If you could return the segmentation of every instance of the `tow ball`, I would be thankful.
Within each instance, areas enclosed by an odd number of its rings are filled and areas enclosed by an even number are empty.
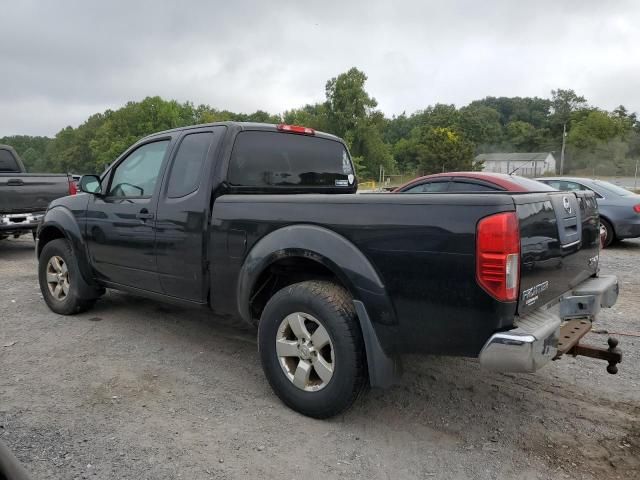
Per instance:
[[[583,319],[577,319],[566,322],[560,329],[560,337],[558,343],[558,351],[554,360],[558,359],[565,354],[575,356],[579,355],[603,360],[608,363],[606,369],[609,374],[616,374],[618,370],[617,364],[622,362],[622,353],[618,346],[618,339],[610,337],[607,341],[608,345],[607,349],[578,343],[582,337],[588,333],[592,326],[591,321]]]

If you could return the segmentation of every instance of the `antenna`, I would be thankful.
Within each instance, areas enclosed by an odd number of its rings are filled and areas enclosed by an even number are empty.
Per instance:
[[[517,171],[521,168],[531,163],[535,164],[534,165],[534,177],[535,175],[535,166],[536,160],[532,160],[522,164],[510,172],[508,175],[511,175]]]

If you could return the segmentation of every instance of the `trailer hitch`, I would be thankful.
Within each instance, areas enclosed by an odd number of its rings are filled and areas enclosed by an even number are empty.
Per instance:
[[[590,330],[592,325],[591,321],[583,319],[574,319],[566,322],[560,329],[560,336],[557,347],[558,351],[554,360],[558,359],[564,354],[575,356],[579,355],[603,360],[609,363],[606,369],[609,374],[616,374],[618,370],[617,364],[622,362],[622,351],[617,347],[619,343],[617,339],[610,337],[607,341],[609,348],[601,348],[578,343]]]

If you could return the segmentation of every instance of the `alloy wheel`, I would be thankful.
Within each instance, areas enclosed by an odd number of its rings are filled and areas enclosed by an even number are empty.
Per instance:
[[[335,368],[335,364],[333,344],[325,327],[316,318],[309,314],[301,312],[296,312],[284,317],[278,329],[276,339],[276,353],[283,371],[288,379],[297,387],[305,391],[317,391],[322,389],[331,381]]]
[[[64,301],[69,293],[70,285],[68,268],[66,262],[59,256],[52,256],[47,263],[46,278],[48,289],[54,299],[58,301]]]

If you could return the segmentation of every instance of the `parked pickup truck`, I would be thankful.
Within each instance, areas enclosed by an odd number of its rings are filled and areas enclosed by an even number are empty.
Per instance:
[[[35,231],[48,205],[51,201],[60,197],[76,193],[76,187],[71,178],[65,174],[43,174],[27,173],[23,163],[16,151],[12,147],[5,145],[0,145],[0,240],[12,236],[17,236]]]
[[[351,405],[367,382],[374,387],[390,386],[398,378],[401,354],[413,352],[478,357],[484,367],[500,371],[533,372],[565,352],[577,353],[578,340],[586,333],[600,308],[614,305],[619,287],[615,276],[598,276],[599,230],[597,206],[592,193],[547,191],[530,193],[356,194],[357,182],[349,153],[342,139],[304,127],[243,123],[216,123],[161,132],[142,139],[125,152],[100,176],[83,176],[79,185],[84,194],[52,201],[39,229],[37,247],[40,289],[49,308],[60,314],[73,314],[88,309],[108,287],[163,301],[210,308],[218,315],[256,326],[262,368],[275,393],[291,408],[318,419],[335,415]],[[594,353],[583,345],[579,353],[608,359],[612,372],[621,355],[615,345]]]

